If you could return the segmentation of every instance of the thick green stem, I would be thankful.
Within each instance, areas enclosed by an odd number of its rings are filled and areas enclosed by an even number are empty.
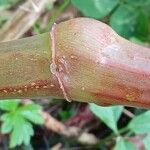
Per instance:
[[[118,35],[108,26],[95,20],[84,18],[78,18],[55,25],[52,29],[51,34],[47,33],[26,39],[0,44],[0,99],[9,98],[45,97],[50,96],[64,98],[68,100],[74,100],[86,102],[93,102],[102,105],[112,105],[117,104],[140,107],[150,108],[150,49],[134,44],[122,38]]]
[[[5,42],[0,44],[0,99],[17,98],[30,98],[54,96],[55,97],[62,97],[62,92],[57,81],[57,78],[53,75],[52,74],[50,70],[51,58],[52,53],[51,50],[51,42],[50,35],[49,33],[45,33],[40,35],[23,39],[9,42]]]

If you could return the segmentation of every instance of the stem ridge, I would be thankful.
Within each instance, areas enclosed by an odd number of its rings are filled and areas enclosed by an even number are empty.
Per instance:
[[[66,89],[61,78],[59,74],[59,69],[55,60],[56,60],[56,38],[55,33],[57,28],[57,24],[55,22],[54,25],[53,25],[50,33],[52,44],[51,48],[52,52],[52,63],[50,65],[50,69],[52,74],[56,76],[57,79],[60,86],[60,88],[62,91],[64,97],[68,102],[72,102],[71,101],[68,97]]]

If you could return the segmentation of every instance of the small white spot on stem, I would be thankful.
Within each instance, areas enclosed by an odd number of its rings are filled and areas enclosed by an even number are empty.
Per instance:
[[[17,92],[21,94],[22,92],[22,90],[18,90]]]
[[[31,82],[31,86],[34,86],[37,85],[33,82],[32,84]]]
[[[7,90],[3,90],[4,93],[7,93]]]
[[[34,87],[37,89],[39,89],[39,86]]]
[[[83,92],[85,89],[85,87],[80,88],[82,89]]]
[[[46,87],[48,86],[43,86],[44,89],[48,88]]]
[[[52,84],[49,86],[54,87],[54,85]]]
[[[77,57],[73,55],[71,55],[70,58],[73,59],[77,59]]]

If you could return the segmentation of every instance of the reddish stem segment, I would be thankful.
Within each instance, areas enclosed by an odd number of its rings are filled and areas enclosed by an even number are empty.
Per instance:
[[[58,65],[64,68],[60,73],[61,75],[69,96],[73,99],[88,102],[94,102],[103,105],[117,104],[133,106],[142,107],[150,107],[150,49],[134,44],[122,38],[115,33],[111,28],[106,25],[95,20],[89,19],[82,18],[78,19],[74,19],[70,21],[62,23],[57,29],[56,37],[56,41]]]

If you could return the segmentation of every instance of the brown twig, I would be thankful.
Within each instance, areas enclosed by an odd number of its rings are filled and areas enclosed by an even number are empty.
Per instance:
[[[82,130],[80,128],[73,126],[68,126],[64,125],[64,124],[53,117],[48,113],[44,111],[41,111],[41,115],[44,120],[44,125],[46,128],[47,129],[56,133],[59,134],[63,135],[69,138],[74,138],[79,142],[84,144],[85,143],[91,145],[95,145],[98,141],[98,139],[92,134]],[[32,101],[28,99],[24,99],[23,101],[22,99],[22,103],[26,105],[30,103],[32,103]],[[90,138],[90,142],[89,140]]]
[[[83,143],[85,143],[91,145],[95,144],[99,141],[98,140],[94,135],[87,132],[83,132],[80,128],[74,127],[68,127],[66,126],[62,123],[54,118],[49,114],[43,111],[42,113],[41,111],[41,114],[45,121],[44,125],[47,129],[59,134],[61,134],[67,137],[69,137],[76,138],[78,142]]]
[[[128,110],[124,108],[123,113],[127,115],[128,117],[133,118],[135,115]]]
[[[62,144],[60,143],[58,143],[52,147],[51,146],[51,150],[61,150]]]
[[[32,4],[31,1],[31,0],[30,1],[26,1],[23,5],[21,5],[18,9],[13,15],[11,19],[7,22],[6,22],[0,32],[0,41],[8,41],[13,39],[17,39],[21,37],[24,33],[28,31],[36,21],[41,15],[47,4],[48,3],[52,4],[57,0],[32,0]]]

